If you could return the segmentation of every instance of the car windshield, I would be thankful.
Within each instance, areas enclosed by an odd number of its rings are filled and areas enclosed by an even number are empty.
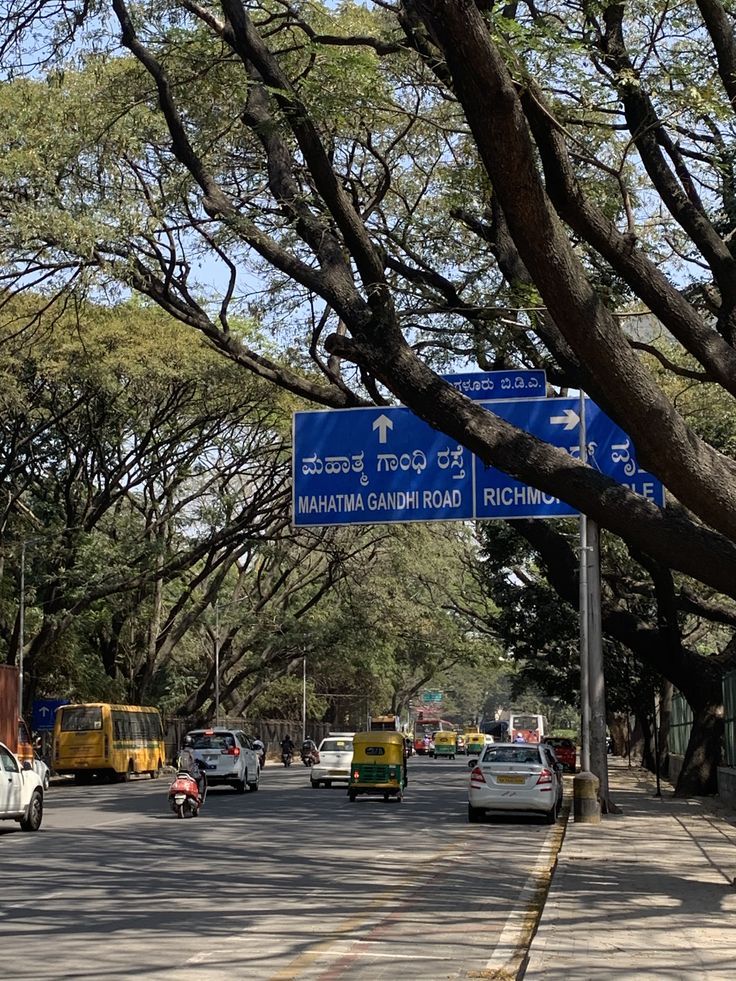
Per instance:
[[[225,750],[236,747],[234,737],[228,734],[218,733],[212,734],[193,734],[193,749],[198,750],[210,749]]]
[[[536,764],[541,763],[538,749],[525,746],[490,746],[486,749],[481,762],[488,763]]]
[[[344,739],[327,739],[322,742],[320,749],[320,752],[352,752],[352,741]]]

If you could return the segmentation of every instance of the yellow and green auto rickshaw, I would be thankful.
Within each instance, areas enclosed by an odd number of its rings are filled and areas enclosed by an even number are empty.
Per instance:
[[[454,760],[457,750],[457,734],[453,731],[437,731],[434,736],[434,745],[435,743],[434,754],[435,758],[444,757],[448,757]]]
[[[486,737],[484,733],[478,732],[466,732],[466,739],[467,755],[478,755],[484,750],[486,743]]]
[[[402,733],[386,731],[358,732],[353,736],[353,754],[348,787],[348,798],[352,803],[359,794],[383,795],[385,801],[393,796],[402,801],[403,791],[407,784],[405,740]]]

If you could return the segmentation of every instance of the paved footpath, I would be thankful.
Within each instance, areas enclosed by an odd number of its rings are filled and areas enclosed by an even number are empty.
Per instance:
[[[711,798],[674,800],[670,784],[662,784],[662,799],[656,798],[654,779],[648,772],[633,766],[630,770],[626,761],[609,757],[611,796],[623,809],[623,815],[605,816],[599,825],[574,824],[571,816],[538,931],[532,943],[524,981],[596,981],[702,979],[709,981],[735,981],[736,969],[736,815]]]

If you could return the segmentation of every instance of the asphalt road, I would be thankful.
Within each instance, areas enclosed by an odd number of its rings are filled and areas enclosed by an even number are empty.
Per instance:
[[[497,819],[475,826],[466,822],[466,760],[440,761],[414,758],[410,763],[410,781],[403,804],[362,797],[351,805],[343,788],[311,790],[308,769],[294,764],[289,770],[270,762],[262,774],[260,792],[238,794],[228,788],[212,789],[199,818],[180,821],[166,807],[167,780],[139,780],[123,785],[54,785],[47,794],[43,828],[36,834],[21,833],[15,824],[0,824],[0,977],[21,981],[44,979],[171,979],[175,981],[267,981],[406,978],[432,979],[503,976],[518,953],[519,936],[528,926],[528,911],[539,905],[539,870],[549,868],[561,827],[551,829],[536,818]]]

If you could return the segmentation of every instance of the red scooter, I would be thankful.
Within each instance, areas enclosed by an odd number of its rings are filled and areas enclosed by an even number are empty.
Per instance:
[[[206,796],[206,784],[202,795],[194,777],[187,771],[179,771],[169,788],[168,795],[169,804],[178,818],[197,817]]]

